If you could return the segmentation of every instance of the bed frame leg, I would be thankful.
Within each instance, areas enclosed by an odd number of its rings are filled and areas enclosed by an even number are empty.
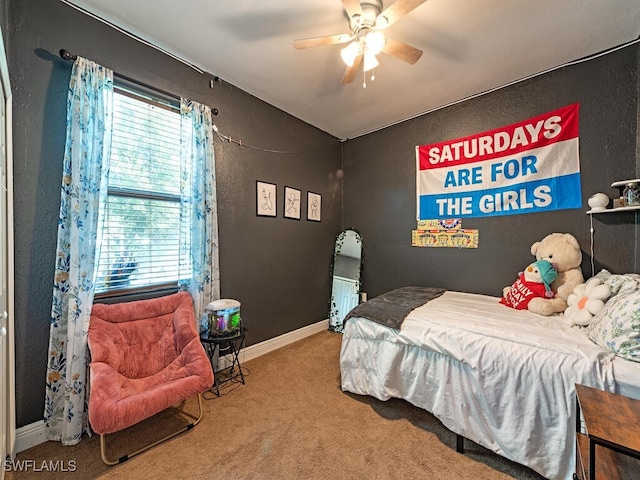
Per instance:
[[[456,434],[456,451],[459,453],[464,453],[464,437],[458,434]]]

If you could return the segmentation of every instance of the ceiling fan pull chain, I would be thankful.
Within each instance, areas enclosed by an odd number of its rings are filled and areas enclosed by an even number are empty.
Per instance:
[[[367,87],[366,82],[366,72],[363,71],[363,88],[366,88]]]

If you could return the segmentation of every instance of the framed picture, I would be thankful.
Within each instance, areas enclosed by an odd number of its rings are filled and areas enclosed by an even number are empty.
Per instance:
[[[284,191],[284,210],[283,214],[285,218],[288,218],[300,220],[301,216],[301,191],[297,189],[291,187],[285,186]]]
[[[256,212],[258,216],[269,216],[274,217],[277,215],[276,204],[276,185],[274,184],[260,181],[256,181]]]
[[[312,192],[308,192],[307,197],[307,220],[321,222],[321,205],[322,195]]]

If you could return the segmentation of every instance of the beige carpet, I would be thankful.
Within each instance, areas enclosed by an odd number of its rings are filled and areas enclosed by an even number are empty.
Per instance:
[[[340,388],[339,355],[341,334],[322,332],[243,364],[247,384],[227,383],[219,399],[210,393],[205,394],[203,420],[193,429],[117,466],[107,467],[100,459],[99,438],[95,435],[72,447],[64,447],[56,442],[48,442],[18,454],[14,467],[26,469],[22,473],[10,468],[6,475],[7,480],[34,478],[39,480],[67,478],[92,479],[429,479],[483,480],[516,478],[539,480],[543,478],[526,468],[506,460],[467,440],[464,455],[455,452],[455,435],[445,429],[432,415],[401,400],[379,401],[372,398],[343,393]],[[180,419],[169,411],[115,435],[108,444],[116,457],[124,453],[123,446],[127,443],[134,447],[146,438],[157,437]],[[190,401],[190,410],[195,411],[196,401]]]

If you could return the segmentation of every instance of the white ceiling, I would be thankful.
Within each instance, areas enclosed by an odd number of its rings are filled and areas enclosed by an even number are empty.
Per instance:
[[[301,50],[293,49],[292,42],[297,39],[348,32],[348,21],[340,0],[69,0],[74,4],[295,116],[341,139],[352,138],[564,64],[638,39],[640,35],[640,0],[428,0],[386,30],[389,36],[423,50],[424,54],[414,66],[382,53],[378,57],[380,65],[375,71],[376,78],[363,88],[361,71],[352,84],[341,84],[345,67],[340,57],[341,44]],[[393,0],[385,0],[384,9],[392,4]]]

